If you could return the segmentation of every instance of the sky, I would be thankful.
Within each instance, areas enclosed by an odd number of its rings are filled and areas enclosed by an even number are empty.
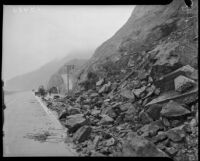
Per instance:
[[[3,5],[3,47],[2,51],[3,55],[2,63],[3,67],[2,76],[5,81],[14,77],[37,69],[46,63],[57,58],[61,58],[74,51],[86,51],[93,53],[93,51],[105,41],[114,35],[126,22],[130,16],[134,8],[134,5],[126,5],[122,6],[118,5],[100,6],[77,6],[63,5],[61,6],[57,5],[43,6],[37,5],[33,6],[7,5]]]

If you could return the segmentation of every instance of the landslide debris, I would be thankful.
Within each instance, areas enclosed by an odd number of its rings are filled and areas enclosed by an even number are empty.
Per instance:
[[[50,109],[56,111],[58,114],[60,122],[68,129],[67,134],[75,144],[75,148],[80,155],[81,156],[134,156],[138,157],[143,156],[152,156],[150,157],[165,156],[170,157],[177,161],[180,161],[184,158],[188,158],[189,161],[196,160],[198,155],[197,151],[198,141],[197,143],[198,135],[198,97],[196,88],[198,87],[197,80],[193,80],[194,88],[187,88],[187,90],[183,92],[176,92],[175,81],[171,81],[172,85],[175,89],[156,92],[157,89],[156,82],[152,77],[150,72],[144,71],[146,76],[142,78],[138,73],[114,88],[111,86],[117,82],[111,82],[109,78],[99,78],[92,87],[92,89],[82,90],[70,96],[55,98],[50,98],[46,97],[44,100]],[[171,74],[176,75],[173,79],[180,78],[175,69]],[[140,96],[134,93],[135,89],[140,89]],[[168,73],[162,81],[168,81],[167,77],[170,73]],[[168,93],[168,97],[162,97],[167,93]],[[110,88],[102,90],[105,86]],[[137,82],[136,87],[133,83]],[[187,65],[186,67],[193,68]],[[159,99],[160,97],[164,99]]]
[[[77,87],[71,95],[56,99],[46,98],[45,101],[48,107],[58,113],[60,121],[68,130],[68,135],[73,141],[76,149],[80,156],[162,156],[170,157],[176,161],[198,161],[198,90],[197,45],[196,36],[197,32],[196,28],[197,16],[196,10],[191,10],[187,12],[183,10],[184,2],[176,0],[167,6],[140,6],[135,8],[133,14],[125,25],[110,39],[97,49],[92,58],[80,73],[77,83]]]

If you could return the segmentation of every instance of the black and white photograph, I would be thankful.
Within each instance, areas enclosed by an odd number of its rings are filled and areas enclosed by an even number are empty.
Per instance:
[[[198,0],[173,0],[170,4],[148,5],[133,4],[127,5],[42,5],[3,4],[2,39],[2,120],[3,157],[146,157],[161,157],[169,158],[175,161],[198,161],[198,18]]]

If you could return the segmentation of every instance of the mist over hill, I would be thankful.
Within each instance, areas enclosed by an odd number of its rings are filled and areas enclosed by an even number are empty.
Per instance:
[[[58,71],[58,69],[64,65],[64,64],[72,59],[77,58],[87,59],[90,57],[91,53],[91,52],[80,51],[76,52],[78,51],[70,53],[68,55],[62,58],[51,61],[38,69],[34,71],[21,75],[15,77],[7,81],[6,81],[5,85],[6,83],[5,89],[8,91],[20,91],[36,89],[41,85],[44,85],[46,89],[49,80],[52,75],[53,74]]]

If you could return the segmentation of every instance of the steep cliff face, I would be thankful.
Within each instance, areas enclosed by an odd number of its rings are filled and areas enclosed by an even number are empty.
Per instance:
[[[185,4],[183,0],[175,0],[168,5],[142,6],[136,6],[126,24],[112,37],[97,48],[94,54],[91,59],[87,62],[83,69],[78,74],[79,81],[87,80],[87,74],[90,70],[94,72],[100,77],[104,76],[108,73],[102,68],[106,63],[114,69],[119,72],[124,68],[128,68],[128,62],[131,59],[137,59],[133,58],[134,53],[138,53],[138,56],[147,55],[144,53],[151,53],[152,57],[156,60],[150,65],[155,66],[154,70],[162,65],[173,66],[175,69],[182,65],[188,64],[196,68],[197,68],[197,27],[198,21],[197,0],[193,1],[193,9],[188,9]],[[137,67],[138,64],[135,62]],[[126,58],[123,56],[126,55]]]

